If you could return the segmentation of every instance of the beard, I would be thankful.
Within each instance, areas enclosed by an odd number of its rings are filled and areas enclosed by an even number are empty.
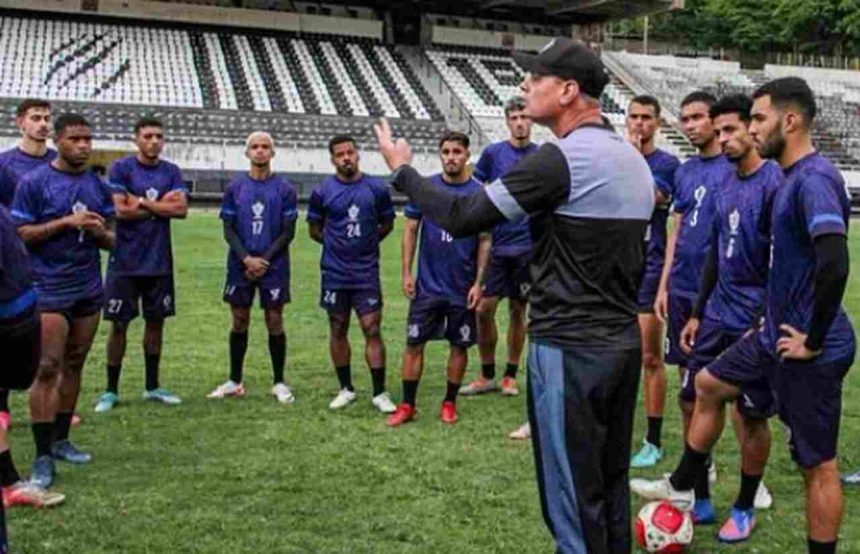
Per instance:
[[[350,179],[355,176],[356,172],[356,168],[353,164],[348,166],[342,166],[338,168],[338,171],[341,176]]]
[[[783,136],[781,123],[779,126],[770,133],[762,144],[759,149],[761,156],[768,159],[776,159],[781,156],[786,146],[785,140]]]

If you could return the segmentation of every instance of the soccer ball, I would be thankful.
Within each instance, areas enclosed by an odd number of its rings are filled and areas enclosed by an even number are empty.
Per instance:
[[[646,505],[640,510],[636,522],[636,532],[638,544],[648,552],[663,554],[675,554],[683,552],[693,539],[693,523],[691,515],[678,509],[667,501],[655,501]]]

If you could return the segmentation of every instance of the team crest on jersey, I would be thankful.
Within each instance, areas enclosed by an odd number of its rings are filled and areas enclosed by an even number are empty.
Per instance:
[[[461,338],[462,341],[467,342],[470,340],[471,334],[471,329],[468,325],[464,325],[460,327],[459,331]]]
[[[72,213],[75,214],[83,212],[87,210],[87,206],[83,202],[77,201],[73,204],[72,209]]]
[[[146,189],[145,193],[148,200],[153,201],[157,200],[158,196],[158,190],[153,187],[150,187]]]
[[[258,200],[252,206],[252,212],[255,219],[260,219],[265,211],[265,206],[263,202]]]
[[[357,222],[360,213],[360,209],[357,205],[353,204],[348,208],[348,217],[351,222]]]

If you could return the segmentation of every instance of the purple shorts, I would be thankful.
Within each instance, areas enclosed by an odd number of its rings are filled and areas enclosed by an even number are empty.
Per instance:
[[[667,329],[665,349],[665,360],[667,364],[686,367],[688,363],[688,356],[680,349],[680,335],[684,327],[692,315],[694,300],[690,298],[670,293],[668,297],[668,308]]]
[[[531,257],[531,252],[517,255],[501,255],[493,254],[488,263],[484,285],[483,296],[515,299],[525,301],[528,297],[528,293],[531,287],[531,279],[529,266]]]
[[[369,288],[367,289],[335,289],[331,290],[325,289],[321,290],[320,302],[320,306],[331,314],[349,315],[354,310],[359,317],[382,310],[383,303],[381,291],[377,288]]]
[[[445,298],[419,295],[410,302],[407,325],[407,344],[411,346],[423,344],[431,340],[445,338],[451,345],[469,348],[476,342],[476,329],[475,312],[462,305],[456,304]]]

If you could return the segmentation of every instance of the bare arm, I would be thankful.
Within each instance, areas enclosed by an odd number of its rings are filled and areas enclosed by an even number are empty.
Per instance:
[[[420,223],[420,220],[410,218],[406,218],[401,248],[401,275],[403,292],[409,298],[414,297],[415,291],[415,284],[412,271],[417,245],[417,241]]]
[[[318,243],[322,244],[324,240],[323,223],[319,221],[309,221],[309,234],[311,239]]]
[[[657,298],[654,306],[657,317],[664,321],[667,317],[668,305],[668,282],[674,257],[677,237],[682,221],[682,214],[672,213],[672,220],[673,226],[668,236],[663,268],[658,289]]]
[[[386,238],[392,231],[394,227],[394,220],[390,219],[382,222],[378,225],[378,236],[380,241]]]
[[[28,224],[22,225],[17,228],[18,233],[22,241],[28,245],[36,245],[46,241],[57,234],[72,227],[71,219],[70,215],[62,218],[52,220],[42,224]]]
[[[481,286],[483,285],[492,245],[492,235],[489,233],[481,233],[479,236],[479,241],[477,253],[477,268],[475,284]]]
[[[106,250],[112,250],[116,243],[115,223],[113,218],[104,221],[103,225],[101,225],[89,230],[99,248]]]
[[[151,213],[140,207],[140,198],[124,193],[113,193],[112,198],[117,220],[126,221],[133,221],[145,219],[152,217]]]
[[[156,216],[167,218],[183,219],[187,217],[188,209],[188,202],[186,194],[180,191],[171,191],[166,194],[159,200],[153,201],[143,198],[140,199],[140,207]]]

